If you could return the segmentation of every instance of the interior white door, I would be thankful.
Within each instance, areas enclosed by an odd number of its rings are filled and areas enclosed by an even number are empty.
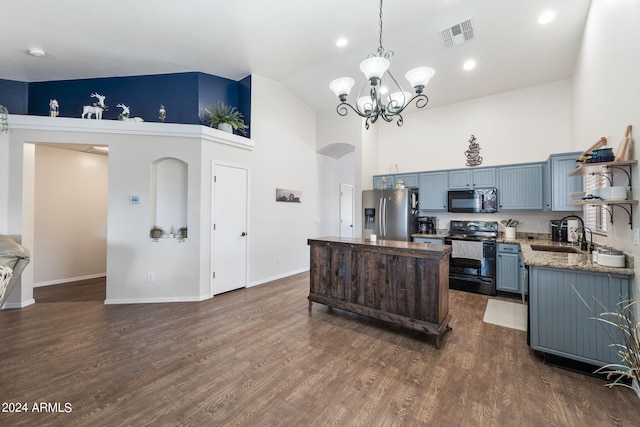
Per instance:
[[[248,170],[243,167],[215,164],[214,168],[213,199],[213,257],[213,291],[214,295],[245,287],[247,278],[247,250],[248,232],[247,228],[248,184]]]
[[[354,234],[354,189],[353,185],[345,184],[340,184],[340,237],[349,238],[353,238]]]

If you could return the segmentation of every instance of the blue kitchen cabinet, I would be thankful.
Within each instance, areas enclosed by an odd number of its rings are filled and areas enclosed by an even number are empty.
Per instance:
[[[558,269],[534,266],[530,266],[529,279],[530,345],[535,350],[598,366],[622,362],[615,348],[610,346],[612,338],[617,339],[618,335],[615,327],[594,319],[605,311],[618,311],[618,302],[632,297],[630,276],[600,273],[588,271]]]
[[[544,210],[557,211],[578,211],[582,208],[570,205],[570,194],[573,192],[579,192],[583,191],[583,176],[568,176],[576,167],[575,159],[580,156],[581,152],[555,154],[551,155],[545,164],[543,169],[544,197]]]
[[[449,188],[453,190],[481,188],[490,188],[496,186],[496,168],[483,168],[479,169],[473,169],[453,170],[449,171]]]
[[[514,244],[498,243],[497,254],[496,289],[499,291],[503,291],[515,293],[520,293],[522,289],[521,284],[520,257],[521,259],[519,244]]]
[[[530,164],[498,167],[499,173],[498,198],[499,210],[543,210],[543,181],[542,177],[543,163],[537,163],[535,164]]]
[[[408,174],[398,174],[394,175],[394,183],[396,183],[401,180],[405,183],[405,187],[408,188],[419,188],[418,175],[417,173],[412,173]]]
[[[394,175],[379,175],[377,176],[373,176],[373,189],[388,189],[395,188],[395,182]]]
[[[440,211],[447,211],[448,174],[447,170],[440,172],[419,173],[419,210]]]

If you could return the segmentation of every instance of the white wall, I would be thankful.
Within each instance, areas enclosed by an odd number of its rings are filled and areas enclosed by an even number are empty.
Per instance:
[[[309,266],[309,250],[306,239],[320,235],[320,201],[318,161],[316,151],[316,114],[281,84],[269,79],[252,75],[252,137],[257,143],[250,160],[251,171],[250,186],[251,197],[250,208],[251,225],[249,282],[254,285],[297,272],[307,270]],[[275,188],[282,188],[302,191],[302,204],[275,202]],[[283,262],[278,264],[278,256]]]
[[[572,146],[578,150],[584,150],[604,135],[607,139],[607,145],[615,151],[627,125],[632,125],[632,144],[637,144],[637,139],[633,134],[640,131],[640,80],[637,73],[640,68],[640,1],[622,1],[592,0],[581,48],[572,80],[572,127],[573,131]],[[636,296],[640,295],[640,285],[637,278],[640,274],[640,247],[633,244],[633,232],[628,223],[629,217],[622,209],[613,207],[614,223],[607,239],[597,238],[602,242],[636,255],[635,264],[634,291]],[[633,178],[632,186],[635,200],[640,198],[640,174],[637,165],[632,168]],[[640,214],[635,206],[633,217],[633,228],[640,228]],[[622,174],[615,174],[616,185],[625,185],[626,177]],[[638,149],[636,145],[631,158],[637,159]]]
[[[378,123],[380,145],[377,174],[389,173],[389,165],[398,165],[399,172],[409,172],[444,169],[465,168],[466,157],[464,153],[468,148],[470,135],[475,135],[481,148],[480,155],[483,159],[482,166],[486,166],[547,160],[548,154],[571,151],[570,116],[570,80],[564,80],[552,83],[486,97],[434,109],[428,108],[405,114],[403,127],[394,124]]]
[[[9,196],[9,137],[8,132],[0,132],[0,201],[8,200]],[[0,203],[0,234],[8,234],[8,203]]]
[[[37,263],[34,263],[34,286],[50,284],[101,276],[106,275],[107,219],[107,196],[108,160],[105,156],[39,145],[35,149],[35,211],[34,218],[35,246],[31,249],[37,256]]]

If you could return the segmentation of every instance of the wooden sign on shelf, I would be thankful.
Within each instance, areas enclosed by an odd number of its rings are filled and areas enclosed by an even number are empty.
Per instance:
[[[631,136],[631,130],[632,126],[628,125],[626,129],[625,135],[620,142],[617,149],[615,157],[615,161],[621,161],[625,160],[625,157],[627,153],[630,142]]]

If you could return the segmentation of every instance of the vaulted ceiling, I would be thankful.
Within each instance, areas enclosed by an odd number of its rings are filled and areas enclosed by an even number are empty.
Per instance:
[[[179,1],[137,0],[113,0],[98,2],[83,0],[31,0],[6,2],[0,15],[0,53],[0,78],[27,82],[199,71],[236,80],[254,74],[280,81],[316,110],[334,109],[338,101],[327,86],[336,77],[349,76],[356,78],[356,91],[365,82],[358,64],[378,47],[379,27],[379,0],[332,0],[314,1],[292,0],[187,0]],[[588,13],[590,0],[386,0],[383,9],[383,47],[395,52],[390,69],[401,84],[408,69],[421,65],[431,66],[437,71],[426,90],[431,106],[440,106],[497,93],[563,79],[571,76]],[[444,48],[439,31],[471,17],[475,38],[458,46]],[[554,9],[557,17],[547,25],[537,24],[538,16],[547,9]],[[467,59],[475,59],[477,67],[467,72],[461,67]],[[28,49],[36,47],[47,53],[42,57],[29,56]],[[350,43],[341,49],[335,45],[339,37],[346,37]]]

